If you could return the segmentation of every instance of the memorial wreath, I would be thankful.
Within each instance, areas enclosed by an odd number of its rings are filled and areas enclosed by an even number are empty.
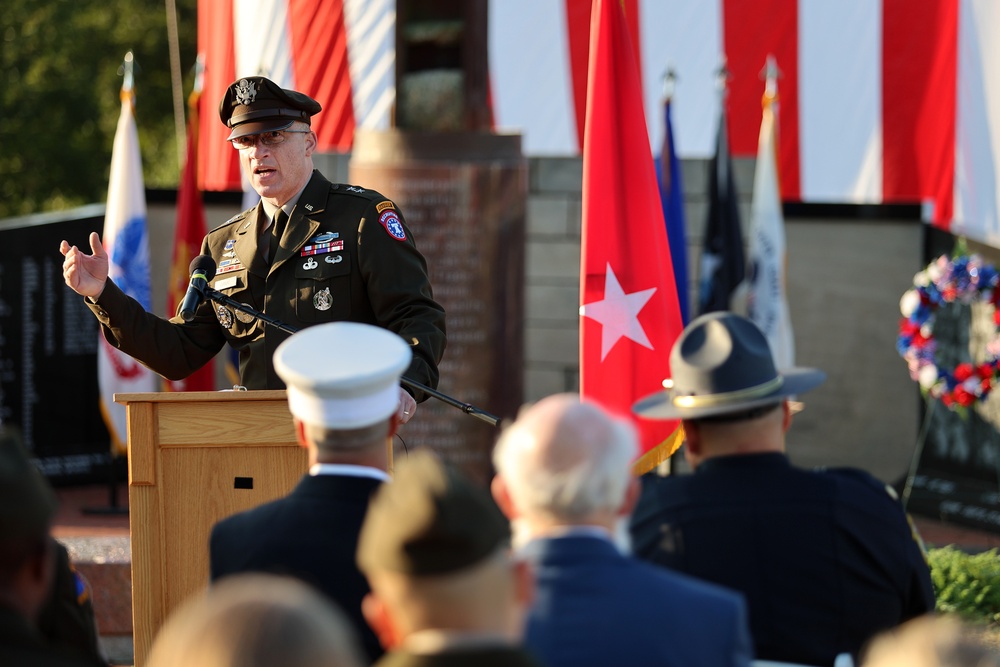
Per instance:
[[[944,255],[931,262],[924,270],[915,275],[913,288],[905,292],[900,301],[901,318],[897,343],[899,354],[907,361],[911,378],[919,384],[922,392],[940,400],[949,409],[962,411],[988,396],[1000,379],[1000,312],[997,308],[1000,298],[1000,273],[978,255],[961,253],[952,257]],[[934,336],[935,315],[939,306],[952,303],[972,304],[977,302],[993,306],[994,336],[987,345],[985,361],[978,363],[962,362],[951,368],[940,365],[937,355],[937,343]]]

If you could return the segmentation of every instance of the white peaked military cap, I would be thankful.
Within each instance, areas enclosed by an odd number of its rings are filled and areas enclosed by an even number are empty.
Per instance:
[[[390,417],[398,409],[400,377],[410,364],[412,354],[408,345],[395,333],[372,325],[347,322],[336,322],[317,325],[298,331],[278,346],[274,356],[274,369],[287,386],[287,397],[292,415],[303,422],[332,429],[355,429],[375,424]]]

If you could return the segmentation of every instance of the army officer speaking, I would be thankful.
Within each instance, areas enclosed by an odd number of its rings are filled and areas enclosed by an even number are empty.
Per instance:
[[[238,152],[244,173],[262,200],[209,233],[203,241],[202,253],[211,256],[219,267],[210,287],[297,329],[324,322],[347,320],[377,325],[393,331],[411,346],[414,359],[404,375],[415,382],[436,388],[439,362],[446,345],[444,311],[433,297],[426,266],[398,207],[379,193],[359,187],[331,183],[312,167],[317,138],[310,125],[311,117],[320,111],[320,104],[302,93],[283,89],[264,77],[246,77],[230,85],[220,105],[220,118],[232,130],[228,140]],[[206,300],[187,323],[179,314],[168,320],[150,314],[108,279],[109,260],[96,231],[90,235],[91,255],[61,242],[65,283],[84,298],[101,323],[106,341],[170,380],[185,378],[213,358],[227,342],[240,352],[241,383],[249,389],[279,389],[285,387],[271,365],[274,350],[289,335],[238,310]],[[420,391],[413,397],[401,389],[399,415],[404,423],[413,415]],[[316,350],[317,363],[336,363],[337,356],[350,355],[352,350]]]

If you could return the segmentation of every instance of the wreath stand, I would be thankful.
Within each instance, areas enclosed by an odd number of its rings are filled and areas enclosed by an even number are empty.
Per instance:
[[[951,256],[941,255],[914,277],[914,285],[900,299],[900,308],[903,318],[900,323],[897,350],[908,363],[912,379],[918,383],[924,399],[924,416],[901,496],[902,506],[907,508],[935,409],[938,403],[966,418],[970,409],[979,402],[986,399],[996,384],[1000,384],[1000,275],[995,268],[977,255],[968,253],[966,239],[959,237]],[[933,332],[936,312],[939,306],[958,302],[962,304],[987,303],[994,307],[994,321],[998,331],[985,362],[963,362],[952,368],[943,368],[938,363]]]

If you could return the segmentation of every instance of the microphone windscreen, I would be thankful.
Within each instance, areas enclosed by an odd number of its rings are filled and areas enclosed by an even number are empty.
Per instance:
[[[206,276],[206,281],[211,281],[215,276],[217,268],[215,260],[210,255],[199,255],[193,259],[189,266],[189,275],[199,270],[204,272]]]

